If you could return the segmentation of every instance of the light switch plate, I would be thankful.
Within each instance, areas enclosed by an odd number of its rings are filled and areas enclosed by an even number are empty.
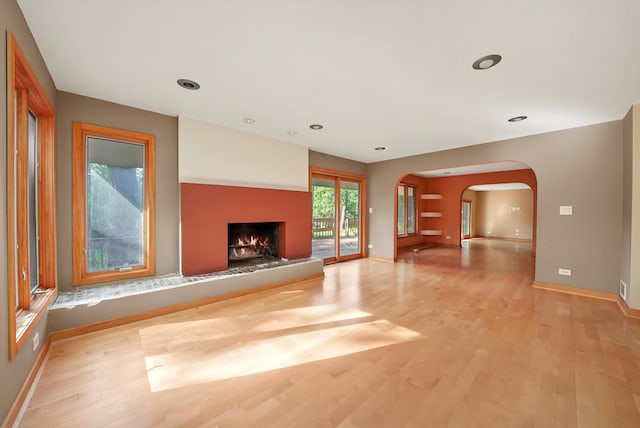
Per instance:
[[[572,215],[572,206],[560,206],[560,215]]]

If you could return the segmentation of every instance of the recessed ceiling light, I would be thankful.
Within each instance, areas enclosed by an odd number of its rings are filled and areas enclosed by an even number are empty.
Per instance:
[[[243,118],[242,121],[246,124],[251,124],[255,123],[255,119],[247,117]]]
[[[472,68],[478,70],[485,70],[490,68],[496,65],[501,61],[502,57],[496,54],[491,54],[478,59],[472,64]]]
[[[442,173],[444,174],[442,175],[448,175],[452,173],[450,171],[446,171]]]
[[[386,147],[382,146],[378,146],[377,148],[376,146],[374,150],[379,151],[387,150],[386,149]]]
[[[524,120],[528,118],[527,116],[523,115],[522,116],[518,116],[508,119],[509,122],[519,122]]]
[[[177,79],[177,84],[183,88],[190,90],[198,90],[201,86],[196,82],[192,80],[188,79],[179,79],[178,81]]]
[[[309,127],[314,130],[318,130],[323,129],[323,125],[319,124],[311,124]]]

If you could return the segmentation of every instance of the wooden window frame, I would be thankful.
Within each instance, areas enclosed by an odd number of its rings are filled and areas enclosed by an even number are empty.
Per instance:
[[[7,187],[7,227],[8,243],[7,272],[9,316],[9,359],[14,358],[34,329],[42,315],[57,296],[57,269],[55,187],[55,110],[12,33],[8,32],[7,37]],[[38,118],[38,150],[37,186],[38,190],[38,253],[39,287],[32,293],[28,269],[24,275],[18,275],[17,263],[23,267],[29,258],[28,239],[28,200],[27,175],[28,115],[30,110]]]
[[[361,249],[358,253],[344,256],[338,256],[338,252],[336,247],[336,256],[324,259],[325,264],[350,260],[366,257],[366,251],[365,247],[366,239],[366,217],[365,213],[366,201],[366,176],[348,172],[312,166],[309,169],[309,192],[313,193],[313,178],[327,178],[336,181],[336,186],[335,205],[339,206],[339,192],[341,181],[355,182],[359,184],[360,188],[360,223],[361,227],[359,244]],[[339,228],[336,226],[335,234],[339,234]],[[336,243],[340,240],[337,238]]]
[[[405,200],[403,218],[405,232],[408,228],[408,195],[408,189],[411,188],[413,189],[414,205],[414,232],[410,233],[398,234],[398,222],[396,219],[396,236],[400,238],[408,237],[417,235],[417,197],[417,188],[415,185],[400,183],[396,187],[396,202],[395,206],[396,216],[398,211],[399,195],[398,188],[403,186],[404,190]]]
[[[73,246],[73,284],[76,286],[155,275],[155,139],[153,135],[90,124],[73,122],[73,184],[72,189],[74,229],[72,238]],[[145,247],[143,251],[144,265],[136,267],[126,271],[115,270],[95,272],[87,272],[86,257],[87,228],[86,219],[87,212],[86,201],[86,170],[87,166],[86,141],[89,136],[143,145],[145,158],[144,193],[144,214],[143,218],[144,236],[143,241]]]

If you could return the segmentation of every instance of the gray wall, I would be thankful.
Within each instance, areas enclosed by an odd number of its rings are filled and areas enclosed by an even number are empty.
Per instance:
[[[309,166],[334,170],[339,171],[348,172],[365,176],[367,165],[364,163],[326,154],[309,150]]]
[[[60,91],[57,97],[57,139],[56,164],[58,277],[60,291],[73,290],[72,278],[72,123],[76,121],[155,135],[156,141],[156,273],[160,275],[179,271],[179,192],[177,162],[178,150],[177,141],[178,137],[177,118]],[[87,287],[100,287],[100,284]]]
[[[27,338],[27,342],[11,362],[8,358],[9,353],[8,346],[8,306],[7,261],[6,172],[7,117],[6,104],[6,31],[12,32],[53,105],[56,106],[56,89],[19,8],[14,0],[0,0],[0,27],[2,31],[2,40],[0,50],[0,114],[0,133],[4,145],[0,151],[0,163],[1,167],[0,180],[0,320],[0,424],[5,418],[9,410],[33,365],[37,356],[37,352],[32,352],[31,345],[31,337]],[[39,333],[42,345],[47,333],[46,329],[47,319],[46,313],[34,330],[33,334]]]
[[[530,166],[537,176],[538,190],[537,223],[537,250],[535,279],[539,281],[613,293],[618,291],[621,247],[622,189],[622,120],[596,125],[420,155],[368,164],[368,205],[374,209],[368,220],[368,232],[371,256],[388,259],[394,259],[394,187],[400,177],[411,172],[506,160],[520,161]],[[574,216],[559,216],[560,205],[573,205]],[[573,276],[567,277],[558,275],[558,268],[572,268]]]

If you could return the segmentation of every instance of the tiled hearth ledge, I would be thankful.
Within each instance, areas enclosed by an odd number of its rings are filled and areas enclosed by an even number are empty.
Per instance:
[[[323,272],[323,260],[311,258],[292,260],[284,260],[245,267],[233,268],[226,271],[188,277],[177,274],[92,288],[81,288],[68,292],[61,292],[49,311],[48,317],[49,331],[55,333],[64,330],[81,328],[87,326],[97,326],[108,321],[131,318],[134,322],[136,315],[157,312],[161,314],[163,308],[176,308],[194,302],[205,302],[212,298],[237,295],[245,291],[281,284],[322,276]]]

